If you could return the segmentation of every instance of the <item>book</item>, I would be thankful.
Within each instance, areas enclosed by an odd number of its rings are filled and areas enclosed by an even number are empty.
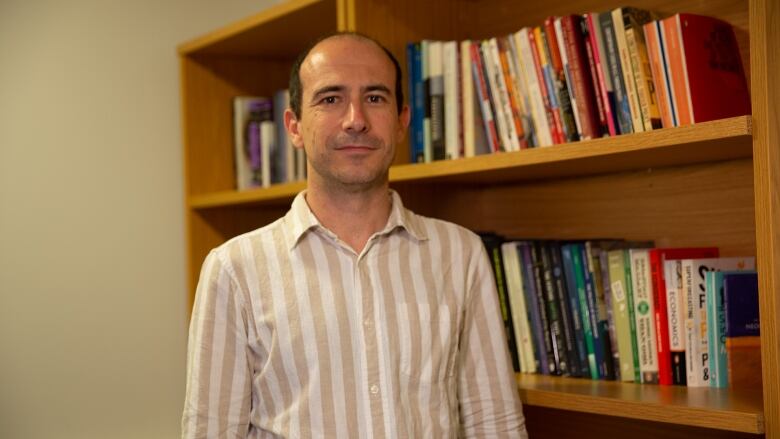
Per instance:
[[[673,385],[672,372],[672,355],[670,341],[670,322],[669,318],[666,287],[668,279],[665,268],[665,262],[688,258],[710,258],[719,256],[717,248],[712,247],[708,248],[659,248],[651,249],[649,253],[653,292],[657,349],[658,355],[659,385]],[[674,303],[675,311],[678,305]]]
[[[672,383],[675,385],[687,385],[686,349],[685,324],[686,320],[685,305],[685,300],[682,289],[682,275],[681,260],[666,260],[664,266],[666,286],[668,322],[671,362]]]
[[[599,91],[600,86],[598,82],[598,75],[597,64],[594,53],[594,40],[590,35],[590,30],[586,21],[582,20],[580,23],[580,31],[583,36],[586,58],[588,67],[595,91],[595,99],[599,124],[599,132],[609,134],[606,114],[605,103],[602,95]]]
[[[677,126],[683,126],[690,125],[693,121],[690,102],[688,92],[688,84],[687,71],[685,68],[685,56],[680,33],[679,14],[674,16],[660,20],[661,25],[660,30],[662,51],[665,57],[670,88],[669,88],[676,118]]]
[[[588,35],[590,40],[597,77],[593,79],[596,86],[596,93],[600,93],[609,135],[614,136],[618,134],[616,116],[615,112],[616,108],[615,96],[611,76],[607,74],[609,65],[607,61],[603,35],[599,23],[599,18],[601,14],[594,12],[583,15],[588,27]]]
[[[620,133],[625,134],[634,132],[630,106],[624,78],[620,55],[616,39],[616,32],[611,13],[604,13],[599,15],[599,23],[603,34],[607,63],[609,67],[609,74],[611,77],[615,92],[616,112],[616,117]]]
[[[644,120],[642,117],[642,111],[639,105],[639,96],[637,93],[636,83],[634,79],[634,72],[631,66],[631,56],[628,50],[628,41],[626,38],[626,33],[625,16],[640,11],[634,8],[617,8],[612,10],[612,23],[615,29],[615,42],[617,43],[618,57],[623,75],[623,83],[626,88],[626,94],[628,97],[628,105],[631,112],[631,125],[635,133],[640,133],[645,130]]]
[[[568,294],[577,351],[579,357],[581,376],[589,376],[593,379],[599,379],[598,368],[596,362],[593,333],[591,327],[587,298],[582,257],[584,246],[580,243],[574,243],[561,245],[561,253],[566,287]]]
[[[497,51],[499,58],[502,75],[507,93],[511,119],[512,129],[516,138],[517,144],[513,143],[513,147],[517,149],[526,149],[529,145],[527,135],[525,131],[526,127],[523,121],[524,106],[521,93],[518,89],[518,84],[514,64],[511,60],[513,56],[508,37],[495,38]]]
[[[490,233],[479,233],[487,252],[492,266],[496,284],[501,315],[503,321],[504,329],[514,371],[520,371],[519,355],[515,338],[514,326],[510,309],[511,306],[509,301],[505,274],[501,246],[503,242],[503,238],[497,235]]]
[[[725,345],[727,361],[727,382],[729,387],[752,388],[761,388],[761,352],[758,286],[758,280],[757,273],[752,270],[738,273],[726,273],[723,277],[723,284],[725,324]]]
[[[725,314],[723,304],[724,297],[723,286],[723,277],[724,273],[719,271],[707,271],[705,275],[706,300],[707,314],[708,344],[710,367],[710,387],[714,387],[718,388],[727,387],[727,361],[725,343]]]
[[[527,86],[532,117],[534,123],[537,142],[536,145],[541,147],[553,145],[553,140],[550,121],[547,116],[547,112],[542,93],[543,82],[538,77],[534,59],[534,49],[531,43],[533,32],[530,28],[524,28],[513,35],[520,54],[518,61],[521,66],[521,71]]]
[[[661,46],[661,37],[659,29],[660,22],[656,20],[643,26],[647,48],[648,57],[651,69],[652,83],[655,91],[661,119],[661,126],[664,128],[675,127],[675,122],[674,111],[670,97],[668,78],[664,56]]]
[[[584,246],[583,259],[585,266],[584,275],[586,283],[586,292],[588,299],[588,308],[591,315],[591,325],[593,329],[595,355],[601,379],[612,380],[619,379],[619,369],[615,369],[619,363],[617,356],[617,340],[615,335],[611,307],[607,258],[607,250],[615,245],[619,241],[608,240],[604,241],[586,241]]]
[[[455,41],[442,42],[442,53],[444,88],[444,133],[445,155],[446,159],[458,159],[461,155],[460,116],[460,101],[458,51],[458,43]]]
[[[545,50],[551,72],[551,77],[553,89],[553,93],[556,97],[564,136],[564,141],[571,142],[579,140],[579,135],[575,119],[566,76],[564,73],[564,68],[559,45],[564,43],[558,39],[554,23],[556,17],[547,17],[544,23],[544,34],[546,38]]]
[[[685,89],[691,123],[696,123],[747,114],[751,113],[750,97],[738,46],[732,25],[716,18],[691,14],[676,14],[674,22],[678,32],[683,64]]]
[[[237,190],[242,190],[263,186],[261,141],[260,124],[272,118],[272,103],[268,98],[255,96],[238,96],[233,98],[234,146],[234,162]]]
[[[472,42],[470,46],[470,52],[472,75],[474,82],[474,87],[476,90],[483,123],[484,131],[488,146],[489,152],[495,152],[500,150],[499,141],[494,118],[494,114],[490,98],[482,60],[481,50],[478,42]]]
[[[636,339],[639,357],[639,363],[642,383],[659,384],[659,372],[656,325],[655,320],[655,304],[653,298],[653,282],[648,249],[629,249],[629,256],[634,307],[634,318],[636,330]]]
[[[410,163],[421,163],[425,161],[424,150],[424,134],[425,102],[427,95],[423,79],[421,46],[421,42],[412,42],[407,44],[407,54],[410,112],[411,110],[410,143]]]
[[[538,369],[534,351],[523,286],[524,281],[517,246],[518,242],[506,242],[501,245],[501,250],[507,284],[507,292],[510,305],[510,313],[512,314],[516,347],[519,355],[520,371],[526,373],[535,373]]]
[[[742,270],[755,270],[755,258],[749,257],[739,258],[733,257],[731,258],[692,259],[685,259],[681,261],[682,283],[685,300],[685,328],[687,387],[709,387],[710,369],[708,340],[705,273],[709,271]]]
[[[654,85],[643,26],[653,20],[655,14],[643,11],[624,16],[626,37],[632,70],[645,131],[661,128],[661,118]]]
[[[532,256],[534,261],[535,271],[540,280],[541,288],[543,295],[542,299],[546,310],[552,344],[554,359],[559,374],[566,376],[571,374],[567,343],[567,338],[564,332],[564,325],[552,271],[553,270],[548,249],[548,245],[543,241],[534,241]]]
[[[499,40],[505,44],[507,52],[507,60],[510,72],[510,76],[514,82],[514,90],[517,95],[517,101],[523,136],[521,140],[521,147],[533,147],[538,146],[533,118],[531,111],[528,87],[520,60],[520,54],[516,39],[512,34]]]
[[[431,160],[442,160],[446,158],[445,139],[445,116],[444,93],[444,77],[443,42],[439,41],[430,41],[427,47],[428,51],[427,53],[428,57],[427,61],[429,77],[428,86],[428,91],[430,111],[430,130]]]
[[[563,36],[563,46],[569,65],[570,81],[572,85],[573,107],[579,121],[579,135],[582,140],[594,139],[601,136],[601,129],[598,118],[598,112],[593,81],[588,65],[584,39],[580,31],[582,18],[575,15],[569,15],[560,18],[560,25]]]
[[[432,41],[423,39],[420,43],[421,65],[422,91],[424,98],[424,107],[422,131],[423,133],[423,149],[422,162],[427,163],[433,160],[432,144],[431,111],[432,111],[430,90],[431,88],[431,65],[430,46]]]
[[[577,331],[582,331],[581,324],[575,326],[570,294],[567,288],[563,270],[563,266],[561,254],[560,243],[556,241],[550,241],[546,243],[545,249],[550,264],[553,286],[559,309],[562,329],[568,363],[569,375],[575,377],[588,376],[587,363],[584,370],[581,361],[585,361],[586,355],[584,347],[584,342],[581,346],[577,340]]]
[[[496,38],[492,38],[482,43],[482,52],[489,78],[488,82],[493,100],[494,108],[496,111],[496,118],[499,135],[504,151],[516,151],[520,149],[519,139],[513,115],[513,110],[510,101],[509,93],[501,62]]]
[[[273,162],[279,148],[276,139],[276,125],[273,120],[265,120],[260,123],[260,156],[261,154],[260,164],[261,186],[265,188],[269,187],[274,181],[273,174]]]
[[[276,92],[273,99],[273,113],[275,128],[275,141],[276,147],[271,157],[272,165],[271,175],[272,177],[272,183],[283,183],[295,180],[295,161],[294,159],[295,149],[287,133],[284,122],[284,115],[285,111],[289,106],[289,93],[287,89],[283,89]]]
[[[537,369],[544,375],[554,375],[558,374],[554,358],[551,339],[546,310],[544,304],[541,282],[537,268],[534,264],[533,253],[533,243],[529,241],[524,241],[517,244],[518,251],[522,268],[524,293],[529,314],[529,321],[532,334],[536,360],[538,361]]]

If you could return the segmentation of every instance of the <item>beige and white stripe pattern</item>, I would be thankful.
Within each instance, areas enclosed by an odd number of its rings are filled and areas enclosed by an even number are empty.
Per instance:
[[[231,240],[208,254],[203,266],[190,327],[186,397],[183,422],[183,438],[296,438],[300,437],[369,438],[526,437],[524,420],[512,373],[491,270],[481,240],[470,231],[449,223],[419,216],[403,208],[399,195],[392,191],[393,207],[386,228],[373,236],[359,255],[320,225],[306,203],[304,193],[298,195],[287,215],[270,225]]]

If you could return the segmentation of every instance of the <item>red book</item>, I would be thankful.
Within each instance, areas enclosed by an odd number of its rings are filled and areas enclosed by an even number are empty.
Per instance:
[[[609,97],[605,75],[604,66],[605,64],[603,60],[606,55],[603,51],[603,44],[599,44],[600,36],[600,27],[598,21],[597,13],[589,13],[584,15],[584,19],[588,28],[589,43],[591,48],[597,76],[594,82],[598,86],[595,92],[600,94],[600,99],[603,105],[608,131],[610,136],[617,136],[616,120],[613,114],[612,102]]]
[[[669,260],[706,258],[719,257],[719,251],[716,247],[709,248],[659,248],[651,249],[649,253],[652,282],[656,330],[656,339],[658,355],[659,373],[659,385],[672,385],[672,356],[670,351],[669,332],[667,309],[667,295],[665,290],[666,282],[664,272],[664,261]]]
[[[594,85],[587,62],[585,44],[580,28],[582,18],[576,15],[561,16],[561,25],[563,32],[564,41],[563,45],[566,51],[572,78],[572,87],[576,100],[576,109],[580,121],[581,139],[593,139],[601,137]]]
[[[604,101],[599,89],[598,80],[598,75],[595,58],[594,57],[594,47],[592,43],[588,26],[584,19],[581,22],[581,31],[584,36],[584,44],[587,62],[591,75],[591,81],[594,87],[595,99],[598,112],[599,130],[603,133],[609,133],[608,124],[606,117],[605,106],[609,104]]]
[[[693,123],[708,121],[751,113],[750,98],[739,49],[733,28],[729,23],[710,17],[691,14],[678,14],[678,24],[682,45]]]

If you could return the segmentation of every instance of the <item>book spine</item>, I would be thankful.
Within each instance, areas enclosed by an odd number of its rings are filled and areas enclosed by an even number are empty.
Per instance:
[[[515,371],[520,371],[518,351],[514,335],[514,326],[509,308],[510,306],[506,289],[506,280],[503,269],[503,265],[501,251],[499,246],[491,246],[490,251],[495,274],[501,314],[506,334],[506,338],[511,356],[512,364]]]
[[[502,121],[506,134],[506,151],[516,151],[520,149],[520,145],[517,128],[519,126],[515,124],[514,112],[510,96],[510,92],[504,71],[504,66],[501,60],[501,56],[496,38],[491,38],[487,43],[486,47],[492,61],[492,74],[495,80],[490,84],[495,84],[496,93],[495,94],[498,98],[498,104],[501,108]]]
[[[585,19],[588,29],[597,77],[594,82],[597,83],[596,92],[600,94],[605,116],[608,131],[610,136],[618,135],[614,110],[614,93],[611,89],[611,82],[606,74],[604,67],[607,65],[605,61],[605,53],[602,35],[598,21],[598,13],[585,14]]]
[[[711,370],[710,373],[710,383],[711,387],[724,388],[728,386],[727,359],[725,340],[725,332],[726,322],[723,302],[724,302],[723,272],[710,272],[706,274],[708,281],[707,290],[708,324],[709,332],[709,350]]]
[[[423,141],[422,123],[424,115],[424,103],[423,96],[417,95],[422,92],[421,75],[421,59],[419,43],[411,42],[407,44],[407,60],[409,75],[409,99],[411,110],[410,145],[410,163],[415,163],[423,161]]]
[[[546,76],[544,71],[541,57],[538,27],[529,32],[530,46],[534,69],[538,80],[546,117],[553,144],[558,144],[562,143],[559,128],[559,121],[556,121],[556,115],[553,109],[553,103],[552,103]]]
[[[630,382],[635,381],[633,354],[633,345],[631,333],[628,297],[625,266],[624,250],[618,249],[608,251],[608,264],[612,305],[617,341],[618,355],[621,381]]]
[[[626,34],[638,95],[645,128],[649,130],[661,128],[661,118],[658,106],[655,87],[653,81],[647,45],[642,27],[643,23],[632,22],[632,27],[626,30]]]
[[[688,387],[701,387],[705,384],[701,378],[703,370],[698,360],[701,354],[701,349],[698,341],[699,315],[697,311],[698,294],[695,290],[695,265],[694,260],[685,259],[681,262],[683,294],[685,301],[685,323],[684,327],[685,331],[686,349],[686,382]]]
[[[260,125],[261,147],[261,154],[262,158],[261,162],[262,186],[266,188],[271,186],[273,180],[272,169],[273,158],[277,149],[276,134],[276,128],[274,122],[271,120],[263,120]]]
[[[624,14],[625,8],[618,8],[612,11],[612,15],[615,34],[615,40],[617,44],[619,58],[622,69],[624,83],[627,93],[631,116],[632,125],[634,132],[641,132],[645,130],[642,114],[640,109],[636,86],[633,73],[626,35],[626,18]]]
[[[558,39],[554,23],[554,17],[548,17],[544,23],[546,42],[545,47],[548,53],[549,63],[551,67],[554,92],[557,98],[564,137],[564,141],[571,142],[579,140],[579,136],[572,107],[569,90],[559,47],[562,41]]]
[[[553,275],[553,269],[546,242],[537,242],[535,246],[539,255],[540,271],[544,294],[544,301],[547,312],[556,364],[561,375],[570,376],[571,372],[567,349],[566,337],[564,331],[563,320],[555,287]]]
[[[682,274],[681,261],[677,260],[665,261],[665,271],[669,327],[670,353],[671,359],[673,384],[678,385],[687,385],[686,349],[685,324],[686,319],[685,314],[684,297],[682,293]]]
[[[590,72],[590,76],[594,91],[594,95],[596,104],[599,124],[599,131],[603,133],[609,133],[608,125],[606,117],[605,103],[600,92],[599,93],[600,86],[598,82],[598,75],[596,63],[594,56],[594,52],[593,45],[587,23],[583,19],[580,23],[580,31],[583,36],[585,50],[588,68]]]
[[[613,372],[616,380],[621,380],[620,353],[618,341],[618,334],[616,322],[617,315],[614,311],[614,300],[610,275],[608,251],[604,249],[599,254],[600,258],[599,262],[602,282],[602,287],[605,306],[605,312],[607,316],[609,338],[610,342],[609,351],[611,354],[611,362],[613,366]]]
[[[616,376],[613,365],[607,306],[605,302],[605,295],[602,282],[600,255],[597,248],[590,242],[586,242],[581,248],[581,256],[583,263],[583,272],[588,303],[588,309],[591,315],[591,320],[594,342],[594,351],[600,379],[614,380]]]
[[[460,80],[462,100],[461,123],[463,134],[463,153],[465,157],[472,157],[476,155],[476,121],[474,116],[475,104],[475,96],[474,83],[471,71],[471,60],[470,53],[471,41],[465,40],[460,42]]]
[[[455,159],[459,158],[461,149],[459,132],[460,110],[458,79],[458,44],[455,40],[442,43],[443,70],[444,88],[444,105],[445,159]]]
[[[659,384],[658,354],[656,336],[654,304],[652,294],[652,277],[648,250],[639,249],[630,251],[631,273],[633,292],[634,312],[641,378],[641,383],[648,383]]]
[[[679,122],[673,96],[673,85],[671,75],[670,65],[667,52],[666,51],[666,45],[664,33],[664,29],[662,20],[655,21],[656,28],[656,32],[658,39],[658,52],[660,56],[660,64],[663,68],[663,78],[665,81],[663,88],[666,93],[666,101],[671,115],[672,127],[679,126]]]
[[[661,126],[665,128],[673,127],[674,123],[668,95],[667,82],[665,69],[660,48],[659,34],[657,29],[658,21],[653,21],[643,26],[651,75],[651,81],[648,85],[653,87],[656,97],[661,120]]]
[[[544,332],[544,338],[549,374],[561,376],[562,372],[559,366],[560,356],[560,346],[557,341],[560,335],[558,326],[553,324],[553,317],[557,318],[557,314],[551,317],[548,303],[545,282],[540,243],[535,241],[530,245],[533,271],[533,277],[535,284],[535,290]],[[557,335],[554,331],[558,331]]]
[[[550,242],[546,249],[549,254],[556,297],[560,313],[570,375],[575,377],[588,376],[586,358],[585,360],[584,339],[581,351],[577,338],[577,332],[582,333],[581,323],[578,315],[576,325],[575,322],[574,310],[577,309],[571,305],[570,294],[566,286],[562,261],[561,254],[560,244],[556,242]],[[582,369],[584,363],[585,367],[585,374]]]
[[[634,382],[638,383],[642,383],[642,378],[639,354],[639,350],[638,331],[636,323],[634,294],[633,289],[633,276],[631,268],[630,250],[623,250],[624,262],[625,280],[624,287],[625,287],[627,307],[629,318],[630,339],[631,339],[633,369],[634,373]]]
[[[521,56],[517,44],[517,40],[514,35],[506,36],[505,42],[507,49],[507,54],[506,54],[511,76],[514,82],[514,89],[517,94],[518,109],[522,127],[523,137],[521,140],[521,146],[532,147],[538,146],[532,114],[527,82],[520,61]]]
[[[444,126],[445,122],[444,93],[444,79],[443,68],[442,45],[442,41],[432,41],[429,45],[429,64],[430,78],[429,85],[430,107],[430,124],[432,156],[431,160],[441,160],[445,159],[445,149]]]
[[[623,70],[620,60],[619,51],[616,40],[616,32],[611,13],[605,13],[600,15],[600,25],[603,35],[609,68],[609,72],[615,92],[615,96],[617,119],[619,130],[621,134],[625,134],[634,132],[632,124],[630,105],[624,81]]]
[[[515,133],[517,143],[514,145],[516,149],[524,149],[528,147],[523,124],[521,94],[517,87],[516,73],[511,60],[511,52],[507,38],[504,37],[496,39],[497,51],[499,59],[505,87],[507,92],[511,118],[510,122]]]
[[[564,35],[561,22],[561,18],[556,18],[554,21],[554,28],[559,49],[563,73],[570,100],[570,104],[575,125],[576,133],[578,139],[582,138],[582,125],[580,121],[579,108],[573,82],[574,81],[567,53],[567,46],[568,44],[564,38]]]
[[[517,249],[515,241],[502,244],[501,249],[504,271],[506,278],[507,295],[509,300],[515,338],[516,347],[519,359],[521,372],[528,373],[536,372],[534,353],[532,347],[531,336],[524,294],[522,285],[523,281]]]
[[[528,85],[529,100],[531,105],[531,110],[534,123],[538,146],[549,146],[553,144],[551,128],[548,122],[546,110],[542,94],[541,87],[534,61],[534,50],[532,46],[532,31],[528,28],[523,28],[515,35],[517,44],[520,51],[520,62],[525,80]]]
[[[598,379],[599,375],[595,357],[594,342],[591,321],[591,315],[588,309],[588,300],[585,287],[584,270],[581,254],[582,254],[581,245],[571,244],[561,247],[565,276],[571,304],[572,316],[580,359],[582,375],[589,376],[593,379]]]
[[[687,81],[687,73],[685,66],[684,55],[680,30],[679,25],[679,14],[662,20],[662,30],[663,48],[666,58],[671,85],[671,89],[678,126],[685,126],[693,123],[693,118],[689,101]]]
[[[534,267],[531,252],[532,244],[525,242],[518,243],[518,250],[524,282],[523,283],[523,292],[525,296],[527,306],[528,318],[533,338],[533,342],[536,364],[536,369],[541,373],[547,375],[551,373],[548,361],[548,352],[546,338],[549,330],[545,331],[546,326],[546,314],[539,302],[536,287],[536,281],[534,275]]]
[[[561,18],[561,26],[566,54],[569,61],[573,94],[576,99],[575,111],[580,121],[580,138],[586,140],[601,137],[596,98],[592,79],[589,74],[583,37],[580,31],[580,26],[581,17],[571,15]]]
[[[477,90],[486,137],[491,151],[495,152],[499,150],[498,137],[493,116],[493,112],[488,93],[486,80],[485,80],[481,54],[479,48],[479,44],[475,42],[471,44],[470,50],[471,56],[472,74],[474,81],[474,86]]]
[[[665,288],[664,265],[663,253],[660,251],[651,250],[649,254],[649,258],[652,281],[652,294],[654,305],[654,311],[656,335],[656,344],[658,363],[658,382],[662,385],[672,385],[671,358],[669,354],[669,337],[667,307],[667,302]]]

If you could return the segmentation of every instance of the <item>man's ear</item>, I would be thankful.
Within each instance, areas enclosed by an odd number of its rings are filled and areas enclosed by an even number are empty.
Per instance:
[[[284,121],[287,132],[293,146],[297,148],[304,148],[303,135],[301,128],[300,123],[292,110],[288,108],[285,110],[284,117]]]
[[[403,138],[407,131],[410,121],[411,113],[409,105],[404,105],[401,111],[398,116],[399,118],[399,139]]]

